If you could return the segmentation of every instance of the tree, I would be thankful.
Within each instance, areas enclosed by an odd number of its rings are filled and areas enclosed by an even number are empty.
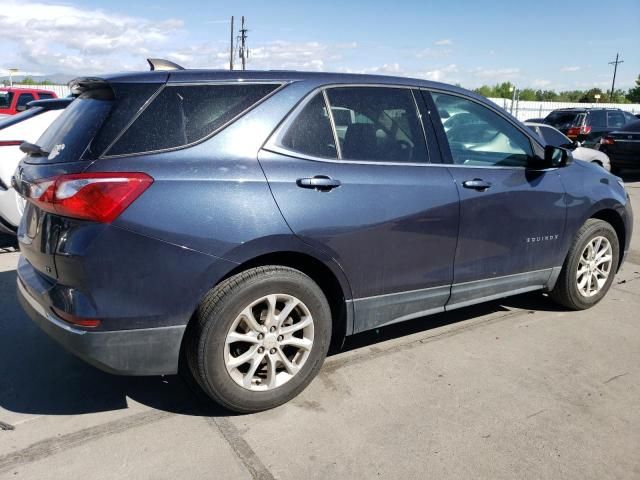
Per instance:
[[[630,89],[627,94],[626,96],[627,100],[628,100],[633,103],[640,103],[640,75],[638,75],[638,77],[635,81],[636,85],[635,87]]]
[[[531,88],[526,88],[522,90],[521,90],[519,94],[519,99],[523,101],[534,101],[537,99],[536,96],[536,91]]]
[[[37,83],[34,79],[29,76],[25,76],[19,83],[23,84],[24,85],[37,85]]]

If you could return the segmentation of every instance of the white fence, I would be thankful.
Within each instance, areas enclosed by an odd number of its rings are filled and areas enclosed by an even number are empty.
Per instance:
[[[488,98],[493,102],[511,113],[517,118],[522,121],[533,118],[544,118],[547,114],[556,109],[577,107],[578,108],[594,107],[607,108],[616,108],[636,114],[640,112],[640,104],[623,104],[601,103],[582,103],[560,102],[524,101],[517,101],[513,102],[513,111],[512,108],[512,100],[500,98]]]
[[[71,94],[69,87],[66,85],[29,85],[13,83],[13,87],[18,88],[26,88],[46,90],[55,92],[58,97],[62,98],[67,96]]]

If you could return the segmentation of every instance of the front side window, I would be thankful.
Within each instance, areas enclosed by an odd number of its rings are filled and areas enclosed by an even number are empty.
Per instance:
[[[608,126],[611,128],[618,128],[624,125],[626,122],[624,115],[620,112],[611,111],[607,113]]]
[[[106,155],[114,155],[142,153],[180,147],[196,142],[206,137],[249,108],[276,89],[279,85],[271,84],[223,84],[219,85],[167,85],[108,151]]]
[[[428,162],[428,155],[423,130],[417,113],[417,109],[411,90],[398,88],[372,87],[339,87],[327,89],[327,96],[335,122],[337,135],[343,160],[370,161],[409,163]]]
[[[47,99],[51,99],[55,98],[53,94],[49,93],[39,93],[38,95],[41,100]]]
[[[311,100],[305,106],[295,118],[287,131],[281,141],[282,146],[290,150],[307,155],[330,159],[337,159],[337,151],[335,143],[335,138],[331,126],[331,121],[329,117],[324,98],[323,93],[319,93]]]
[[[18,97],[18,101],[16,107],[16,108],[25,107],[26,107],[27,103],[31,102],[31,101],[35,100],[35,96],[29,93],[23,93]]]
[[[531,144],[528,137],[508,121],[488,108],[476,102],[457,96],[437,93],[433,93],[432,96],[441,119],[446,136],[450,147],[453,164],[473,166],[526,166],[529,159],[533,155]]]
[[[0,109],[6,109],[10,108],[14,94],[11,92],[4,91],[0,91]]]

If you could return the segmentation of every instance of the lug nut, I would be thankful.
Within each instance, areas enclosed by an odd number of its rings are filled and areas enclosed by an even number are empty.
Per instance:
[[[258,349],[258,353],[261,354],[263,353],[265,349],[263,348],[265,347],[259,347]]]
[[[263,333],[259,333],[257,337],[259,339],[257,340],[262,340],[264,338],[264,334]]]
[[[276,349],[275,348],[271,348],[270,350],[270,354],[272,354],[272,355],[276,353]]]
[[[270,332],[274,332],[276,331],[276,327],[275,326],[271,326],[270,331]]]
[[[283,336],[281,335],[280,334],[277,338],[277,341],[280,342],[283,340]]]

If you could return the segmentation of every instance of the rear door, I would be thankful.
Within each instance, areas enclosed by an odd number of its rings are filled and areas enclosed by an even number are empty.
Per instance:
[[[447,307],[459,307],[479,300],[542,287],[549,279],[553,268],[562,266],[562,254],[557,247],[562,244],[566,211],[563,186],[555,169],[536,171],[526,168],[535,153],[532,141],[523,128],[514,124],[497,110],[464,96],[438,92],[425,93],[425,98],[432,108],[443,148],[460,195],[460,229],[454,267],[454,278],[450,300]],[[463,115],[467,122],[448,127],[447,122],[441,123],[438,117],[452,118]]]
[[[449,296],[458,224],[458,194],[447,169],[429,162],[439,162],[439,155],[430,125],[424,132],[412,89],[370,86],[331,88],[313,93],[300,104],[260,153],[260,160],[277,203],[290,227],[302,240],[332,256],[347,274],[354,296],[355,332],[441,310]]]

